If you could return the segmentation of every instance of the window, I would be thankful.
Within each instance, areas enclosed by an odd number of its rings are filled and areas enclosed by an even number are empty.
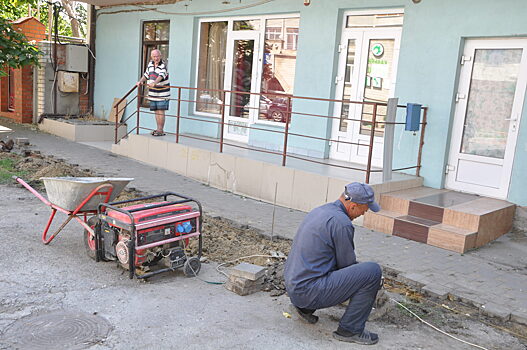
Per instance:
[[[261,92],[268,95],[262,95],[260,99],[258,120],[267,120],[280,123],[285,123],[288,113],[291,108],[288,98],[280,96],[282,94],[293,94],[296,62],[298,33],[299,27],[299,18],[275,18],[266,20],[266,39],[264,45],[264,60],[263,64]],[[281,37],[282,28],[286,28],[286,38]],[[268,34],[278,32],[279,40],[275,39],[278,37]],[[278,31],[274,30],[279,27]]]
[[[7,87],[8,85],[8,111],[12,111],[11,112],[15,111],[15,82],[14,69],[10,67],[8,69],[8,77],[7,75],[8,82]]]
[[[152,50],[156,49],[160,50],[164,61],[168,62],[169,46],[169,31],[170,21],[149,21],[147,22],[143,22],[142,47],[142,58],[141,75],[144,73],[150,61],[150,57]],[[145,96],[148,94],[148,88],[142,85],[140,95]],[[149,107],[148,101],[144,96],[142,100],[142,107]]]
[[[232,93],[226,105],[230,108],[229,116],[250,119],[251,123],[260,120],[285,123],[288,107],[288,97],[279,95],[293,94],[294,79],[298,41],[299,17],[277,18],[277,15],[255,19],[236,19],[216,21],[203,21],[200,26],[200,35],[197,80],[197,98],[196,111],[215,114],[220,114],[223,103],[223,92],[217,90],[233,90],[241,93]],[[253,100],[247,92],[259,92],[269,94]],[[258,53],[259,57],[253,61],[253,53]],[[229,81],[224,80],[226,76],[230,77]],[[259,66],[253,68],[253,62]],[[243,31],[252,33],[241,33]]]
[[[209,22],[201,24],[201,33],[199,46],[198,79],[197,85],[198,89],[196,111],[219,114],[223,98],[222,94],[219,90],[224,89],[224,81],[226,54],[227,28],[227,22],[223,21],[221,22]]]
[[[295,50],[297,49],[298,41],[298,28],[287,28],[287,34],[286,49],[289,50]]]
[[[267,40],[281,40],[282,27],[266,27],[266,35],[265,35]]]

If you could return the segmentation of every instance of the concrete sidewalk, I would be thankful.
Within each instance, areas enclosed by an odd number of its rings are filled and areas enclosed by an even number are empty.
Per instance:
[[[486,314],[527,325],[527,236],[519,233],[510,233],[482,248],[462,255],[431,246],[357,227],[355,241],[358,259],[362,261],[375,261],[381,264],[386,271],[430,294],[441,297],[451,296],[476,306]],[[227,218],[241,225],[248,225],[260,230],[267,235],[271,235],[273,205],[246,198],[213,188],[168,171],[160,169],[92,147],[68,141],[62,138],[40,132],[33,126],[22,126],[0,119],[0,124],[15,130],[11,137],[27,137],[32,145],[42,153],[54,156],[106,176],[132,177],[136,179],[128,186],[150,193],[173,191],[193,197],[201,201],[207,214]],[[305,213],[276,206],[274,229],[274,235],[292,239]]]

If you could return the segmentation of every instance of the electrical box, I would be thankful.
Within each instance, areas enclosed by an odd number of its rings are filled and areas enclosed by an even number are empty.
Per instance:
[[[421,115],[421,109],[422,105],[418,104],[410,103],[408,103],[406,109],[406,121],[405,130],[408,131],[417,131],[419,130]]]
[[[68,44],[65,49],[66,56],[66,60],[65,65],[61,69],[72,72],[81,72],[83,73],[88,72],[88,48],[85,46],[76,45]]]
[[[58,71],[57,78],[57,83],[59,91],[64,92],[72,93],[73,92],[79,92],[79,73],[74,72]]]

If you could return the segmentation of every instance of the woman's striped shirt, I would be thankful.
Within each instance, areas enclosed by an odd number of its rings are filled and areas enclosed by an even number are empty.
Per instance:
[[[148,99],[152,101],[162,101],[167,99],[170,97],[170,93],[169,82],[168,77],[169,77],[166,64],[162,61],[155,68],[154,62],[150,61],[146,70],[144,76],[147,80],[148,84],[152,83],[161,75],[162,79],[155,87],[149,88],[148,95]]]

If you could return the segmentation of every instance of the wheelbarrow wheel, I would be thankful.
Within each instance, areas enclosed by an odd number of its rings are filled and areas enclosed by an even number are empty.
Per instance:
[[[191,257],[186,260],[183,267],[185,276],[188,277],[193,277],[197,276],[201,268],[201,264],[200,260],[196,257]]]
[[[84,232],[84,244],[86,251],[87,254],[91,259],[96,260],[96,256],[95,237],[91,235],[89,231],[85,229]],[[90,227],[90,228],[94,229],[97,222],[97,218],[95,216],[90,218],[87,222],[87,223]]]

